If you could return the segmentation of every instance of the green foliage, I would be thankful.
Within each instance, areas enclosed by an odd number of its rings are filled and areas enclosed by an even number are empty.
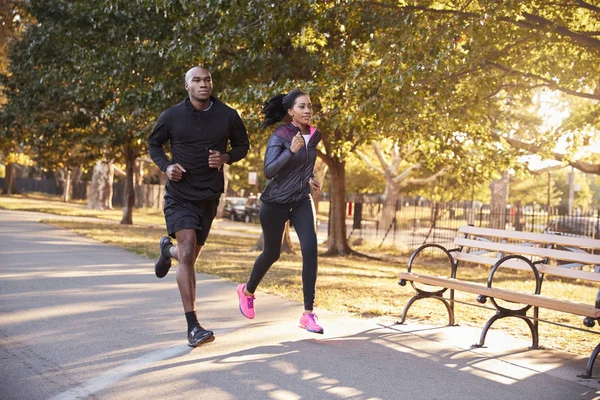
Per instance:
[[[595,209],[600,210],[600,176],[588,176],[588,179],[590,184],[590,188],[593,194],[591,207]]]
[[[564,173],[557,171],[553,171],[538,175],[529,175],[522,178],[511,179],[509,189],[509,204],[514,205],[537,205],[545,208],[549,207],[558,207],[564,195],[564,185],[557,185],[561,175],[564,177]]]
[[[521,157],[529,151],[517,150],[490,135],[495,132],[532,143],[542,155],[549,156],[556,143],[567,134],[569,158],[579,157],[578,149],[597,141],[600,62],[600,42],[594,32],[600,31],[599,8],[586,2],[509,1],[403,2],[384,0],[337,1],[165,0],[107,0],[99,2],[83,1],[37,0],[19,3],[24,28],[20,40],[10,50],[11,69],[4,88],[9,104],[2,109],[3,140],[19,144],[44,166],[86,165],[103,156],[120,160],[126,148],[143,155],[147,137],[159,112],[184,98],[183,74],[196,63],[208,67],[213,74],[216,95],[240,111],[248,125],[252,148],[247,160],[232,167],[232,188],[247,188],[247,170],[262,171],[262,149],[272,130],[259,130],[261,104],[271,96],[298,87],[310,93],[316,112],[314,122],[323,133],[322,158],[331,165],[349,164],[349,191],[361,191],[357,183],[369,180],[363,190],[376,190],[382,181],[368,178],[364,168],[355,169],[352,153],[362,145],[385,137],[414,150],[406,162],[421,162],[420,178],[449,167],[450,174],[425,189],[407,188],[407,192],[429,192],[438,197],[471,198],[471,188],[485,197],[486,183],[508,169],[523,173]],[[543,90],[560,92],[569,97],[570,116],[560,128],[548,129],[538,102]],[[586,159],[597,163],[597,155],[589,153]]]
[[[574,186],[575,190],[574,195],[574,202],[573,206],[576,208],[579,207],[587,211],[592,205],[592,201],[593,195],[589,179],[583,174],[576,170],[575,169],[574,182]],[[569,180],[568,176],[570,172],[570,168],[566,168],[555,172],[553,171],[554,184],[563,194],[559,206],[565,209],[568,209],[569,193]]]
[[[376,172],[372,169],[367,167],[364,162],[357,157],[349,157],[346,166],[347,170],[346,179],[346,189],[348,194],[358,194],[371,193],[369,194],[383,193],[385,188],[385,180],[382,174]]]
[[[570,168],[564,168],[537,174],[525,174],[519,177],[515,177],[511,178],[509,200],[509,204],[532,205],[537,205],[546,208],[549,204],[551,208],[558,207],[566,211],[568,209],[569,195],[569,180]],[[595,180],[575,170],[574,183],[574,207],[579,207],[585,210],[595,207],[594,202],[594,190],[593,183]],[[550,194],[550,203],[548,203],[548,197]]]

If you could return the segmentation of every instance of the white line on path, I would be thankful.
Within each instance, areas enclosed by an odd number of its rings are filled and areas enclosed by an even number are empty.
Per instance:
[[[165,349],[152,352],[106,372],[53,397],[49,400],[65,400],[86,398],[93,394],[102,390],[120,380],[128,377],[156,362],[180,355],[190,350],[189,346],[179,345]]]
[[[178,345],[172,347],[152,352],[119,366],[85,382],[83,382],[72,388],[49,399],[50,400],[69,400],[86,398],[112,385],[116,382],[135,374],[141,370],[156,362],[174,357],[188,352],[192,349],[186,345]],[[228,332],[235,330],[235,329],[220,330],[215,333],[221,336]]]

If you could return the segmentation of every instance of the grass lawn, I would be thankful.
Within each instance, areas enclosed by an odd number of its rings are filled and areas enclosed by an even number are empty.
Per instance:
[[[406,268],[408,256],[395,254],[392,261],[374,261],[359,257],[320,257],[315,307],[345,314],[349,314],[363,318],[378,317],[392,322],[398,318],[404,306],[414,293],[412,286],[400,287],[397,283],[397,273]],[[152,269],[153,261],[158,255],[158,240],[165,232],[161,213],[156,210],[137,210],[133,211],[135,225],[129,226],[125,225],[74,221],[45,221],[54,225],[70,230],[99,241],[119,246],[149,258],[148,269]],[[214,275],[233,282],[242,282],[247,279],[254,260],[259,253],[251,250],[257,239],[224,235],[212,232],[196,267],[198,272]],[[302,299],[301,280],[301,257],[298,250],[297,254],[283,254],[281,258],[271,269],[261,284],[259,291],[271,293],[301,303]],[[121,210],[103,211],[86,210],[84,204],[62,203],[58,200],[17,197],[0,197],[0,208],[42,211],[63,215],[82,215],[120,221]],[[598,342],[598,335],[548,324],[540,323],[540,345],[564,350],[588,356]],[[558,297],[594,304],[597,288],[568,280],[546,279],[542,293],[556,293]],[[447,314],[441,302],[429,299],[415,302],[409,313],[409,321],[421,320],[429,324],[447,324]],[[456,304],[455,311],[456,324],[481,327],[494,312],[490,310],[460,304]],[[495,286],[531,292],[532,281],[525,272],[511,271],[496,276]],[[529,339],[529,330],[524,322],[509,318],[495,322],[492,329],[501,329],[514,336]],[[540,310],[540,318],[584,328],[581,317],[544,310]],[[439,275],[447,275],[447,269],[439,259],[425,258],[417,261],[414,272],[425,269]],[[463,277],[482,283],[486,283],[489,267],[470,267],[459,271]],[[378,248],[367,245],[354,247],[359,251],[373,255],[388,256],[392,249],[384,249],[387,254],[377,254]],[[456,292],[457,300],[475,302],[475,295]]]

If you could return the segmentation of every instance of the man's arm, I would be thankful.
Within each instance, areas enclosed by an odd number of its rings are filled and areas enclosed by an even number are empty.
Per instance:
[[[234,111],[230,125],[230,130],[229,141],[232,149],[227,153],[229,156],[228,164],[231,164],[244,158],[247,154],[249,150],[249,140],[247,132],[242,120],[236,111]]]
[[[166,170],[172,163],[167,157],[163,146],[170,140],[167,112],[166,110],[159,117],[156,124],[151,133],[148,140],[148,151],[151,158],[155,164],[159,167],[161,171],[165,172]]]

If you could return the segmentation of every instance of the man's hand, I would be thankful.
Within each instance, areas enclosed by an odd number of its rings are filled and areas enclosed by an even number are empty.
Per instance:
[[[209,156],[208,161],[209,167],[214,168],[220,169],[227,161],[229,161],[230,156],[226,153],[220,153],[219,151],[213,150],[209,150]]]
[[[165,172],[170,181],[176,182],[180,181],[183,175],[186,171],[180,164],[176,163],[168,166]]]
[[[315,178],[311,177],[309,181],[309,183],[311,187],[314,191],[320,191],[322,186],[320,182],[318,182]]]

